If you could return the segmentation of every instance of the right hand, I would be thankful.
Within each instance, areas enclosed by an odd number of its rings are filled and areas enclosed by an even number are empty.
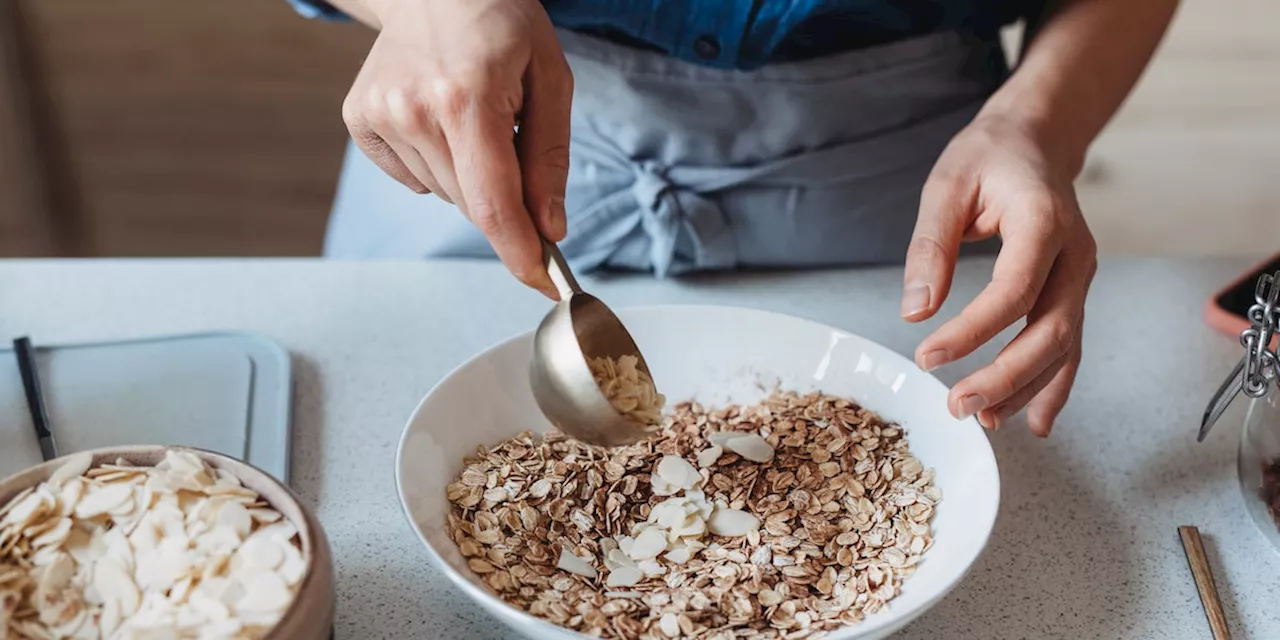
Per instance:
[[[343,117],[357,146],[387,174],[418,193],[432,193],[457,205],[488,239],[504,264],[519,280],[554,299],[558,298],[545,268],[539,234],[556,243],[566,232],[564,202],[569,160],[569,116],[573,89],[572,76],[547,14],[537,0],[381,0],[370,4],[382,28],[343,105]]]

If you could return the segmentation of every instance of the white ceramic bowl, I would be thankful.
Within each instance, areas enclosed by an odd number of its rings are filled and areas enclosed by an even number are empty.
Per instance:
[[[890,606],[859,624],[830,633],[831,640],[883,639],[926,611],[959,583],[986,545],[999,507],[999,479],[993,452],[976,419],[957,421],[946,410],[947,387],[902,356],[859,336],[803,319],[750,309],[710,306],[663,306],[623,310],[618,314],[642,350],[658,386],[671,403],[694,398],[708,404],[756,401],[773,382],[788,390],[818,390],[848,397],[904,426],[913,452],[926,467],[934,467],[943,498],[934,516],[935,544]],[[523,430],[545,431],[551,427],[536,408],[527,375],[532,342],[531,332],[506,341],[465,362],[437,385],[420,403],[405,429],[397,456],[397,484],[406,517],[425,545],[433,562],[471,599],[525,637],[547,640],[585,637],[513,608],[491,594],[469,568],[446,532],[447,513],[446,486],[461,473],[464,457],[472,455],[479,444],[492,445]]]

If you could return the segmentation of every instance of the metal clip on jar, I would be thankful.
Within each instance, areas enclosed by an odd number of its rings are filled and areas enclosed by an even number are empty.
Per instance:
[[[1248,310],[1251,327],[1242,332],[1240,339],[1246,353],[1217,391],[1205,411],[1197,440],[1201,442],[1236,397],[1243,394],[1251,398],[1239,449],[1238,470],[1247,509],[1264,535],[1280,550],[1280,357],[1277,353],[1277,332],[1280,327],[1280,271],[1260,276],[1255,289],[1255,304]]]

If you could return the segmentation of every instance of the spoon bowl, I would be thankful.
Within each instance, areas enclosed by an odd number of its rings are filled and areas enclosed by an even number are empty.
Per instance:
[[[615,360],[627,355],[637,356],[639,368],[648,373],[647,365],[627,330],[605,304],[589,294],[579,291],[561,299],[541,322],[534,336],[530,380],[534,396],[544,415],[561,431],[585,443],[610,447],[631,444],[645,437],[646,432],[630,419],[615,410],[598,386],[588,364],[591,359],[605,357]]]
[[[534,336],[530,373],[530,382],[535,400],[544,415],[560,431],[587,444],[610,447],[627,445],[639,441],[648,434],[643,428],[616,410],[601,390],[588,363],[597,358],[619,359],[624,356],[636,356],[639,368],[647,374],[649,370],[633,339],[615,314],[602,301],[582,291],[558,247],[543,239],[544,258],[548,272],[558,291],[560,300],[541,322]]]

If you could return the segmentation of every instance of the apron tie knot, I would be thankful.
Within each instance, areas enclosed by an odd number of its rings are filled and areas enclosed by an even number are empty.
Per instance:
[[[681,202],[697,195],[681,191],[679,186],[674,184],[667,179],[665,170],[656,162],[644,161],[633,165],[634,181],[630,187],[638,208],[640,227],[649,239],[648,256],[650,265],[657,277],[665,277],[670,273],[677,258],[677,247],[681,232],[684,211]]]
[[[702,194],[722,188],[719,184],[705,183],[692,173],[683,181],[677,179],[684,170],[651,160],[633,160],[603,141],[575,139],[572,151],[601,190],[578,216],[570,216],[568,237],[560,244],[574,270],[588,272],[606,265],[650,269],[659,277],[696,270],[733,268],[737,263],[737,257],[725,214],[714,200]],[[620,190],[603,186],[617,184]]]

